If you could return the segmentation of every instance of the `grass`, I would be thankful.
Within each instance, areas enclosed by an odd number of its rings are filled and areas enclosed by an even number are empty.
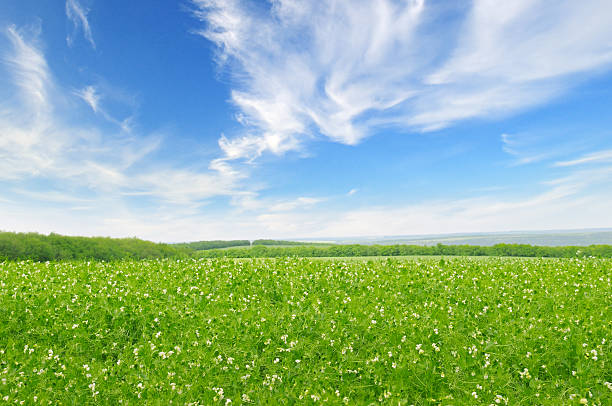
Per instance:
[[[612,260],[591,259],[456,258],[444,259],[430,257],[371,261],[302,259],[85,262],[32,263],[27,262],[0,262],[0,402],[31,404],[295,404],[314,403],[347,404],[507,404],[511,405],[612,404],[612,371],[610,360],[612,321]]]

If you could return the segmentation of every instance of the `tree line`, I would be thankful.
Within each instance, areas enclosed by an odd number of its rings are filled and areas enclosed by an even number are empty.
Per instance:
[[[405,245],[355,245],[308,246],[278,247],[255,246],[249,249],[234,248],[223,250],[212,250],[199,252],[198,257],[218,258],[222,257],[245,258],[288,257],[292,256],[305,257],[325,257],[390,256],[440,255],[453,256],[501,256],[524,257],[558,257],[565,258],[589,256],[612,258],[612,245],[571,246],[535,246],[523,244],[499,244],[491,246],[457,245],[444,245],[440,244],[433,246]]]
[[[177,247],[190,249],[195,251],[236,247],[247,247],[260,245],[273,246],[295,246],[310,245],[314,243],[309,243],[294,241],[263,239],[257,239],[252,242],[248,240],[221,240],[201,241],[171,244]]]
[[[210,241],[201,241],[185,243],[172,244],[177,247],[185,248],[198,251],[201,250],[206,250],[224,248],[232,247],[249,246],[251,245],[249,240],[214,240]]]
[[[42,261],[88,259],[103,260],[107,261],[127,258],[138,259],[169,258],[176,258],[189,257],[193,251],[181,247],[177,247],[167,244],[155,243],[134,238],[82,237],[63,236],[56,234],[44,235],[36,233],[22,233],[0,232],[0,260],[27,260]]]
[[[421,246],[417,245],[332,245],[324,246],[312,244],[291,242],[276,240],[259,240],[268,244],[253,243],[252,247],[248,240],[216,241],[202,241],[194,243],[176,244],[155,243],[134,238],[82,237],[75,237],[50,234],[0,232],[0,260],[27,260],[42,261],[87,259],[100,260],[174,258],[242,258],[289,257],[293,256],[306,257],[400,256],[429,255],[462,256],[504,256],[527,257],[561,257],[565,258],[589,256],[612,258],[612,245],[568,246],[536,246],[521,244],[499,244],[492,246],[452,245]]]
[[[295,246],[312,245],[316,243],[311,243],[295,241],[278,240],[264,239],[253,240],[253,245],[277,246]]]

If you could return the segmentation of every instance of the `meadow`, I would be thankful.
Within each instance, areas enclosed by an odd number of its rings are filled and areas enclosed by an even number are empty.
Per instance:
[[[612,367],[610,356],[612,333],[612,259],[568,259],[431,257],[374,260],[310,259],[293,258],[248,260],[212,259],[35,262],[29,261],[0,262],[0,404],[171,404],[184,405],[275,404],[506,405],[612,405]]]

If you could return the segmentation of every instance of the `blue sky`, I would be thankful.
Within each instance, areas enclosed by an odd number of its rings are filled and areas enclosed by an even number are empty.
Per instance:
[[[11,0],[0,3],[0,229],[76,235],[134,236],[159,241],[243,238],[315,238],[612,227],[612,4],[607,0],[564,1],[532,0],[443,2],[420,0],[334,0],[329,2],[204,0],[164,1],[70,0],[65,1]]]

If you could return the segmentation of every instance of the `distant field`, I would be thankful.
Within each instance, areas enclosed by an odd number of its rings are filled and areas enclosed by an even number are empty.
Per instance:
[[[612,333],[612,259],[553,259],[437,257],[383,258],[370,257],[333,259],[202,259],[101,262],[0,262],[0,399],[8,404],[131,404],[135,403],[197,405],[220,404],[328,404],[450,405],[485,404],[517,405],[612,404],[612,368],[610,356]]]

